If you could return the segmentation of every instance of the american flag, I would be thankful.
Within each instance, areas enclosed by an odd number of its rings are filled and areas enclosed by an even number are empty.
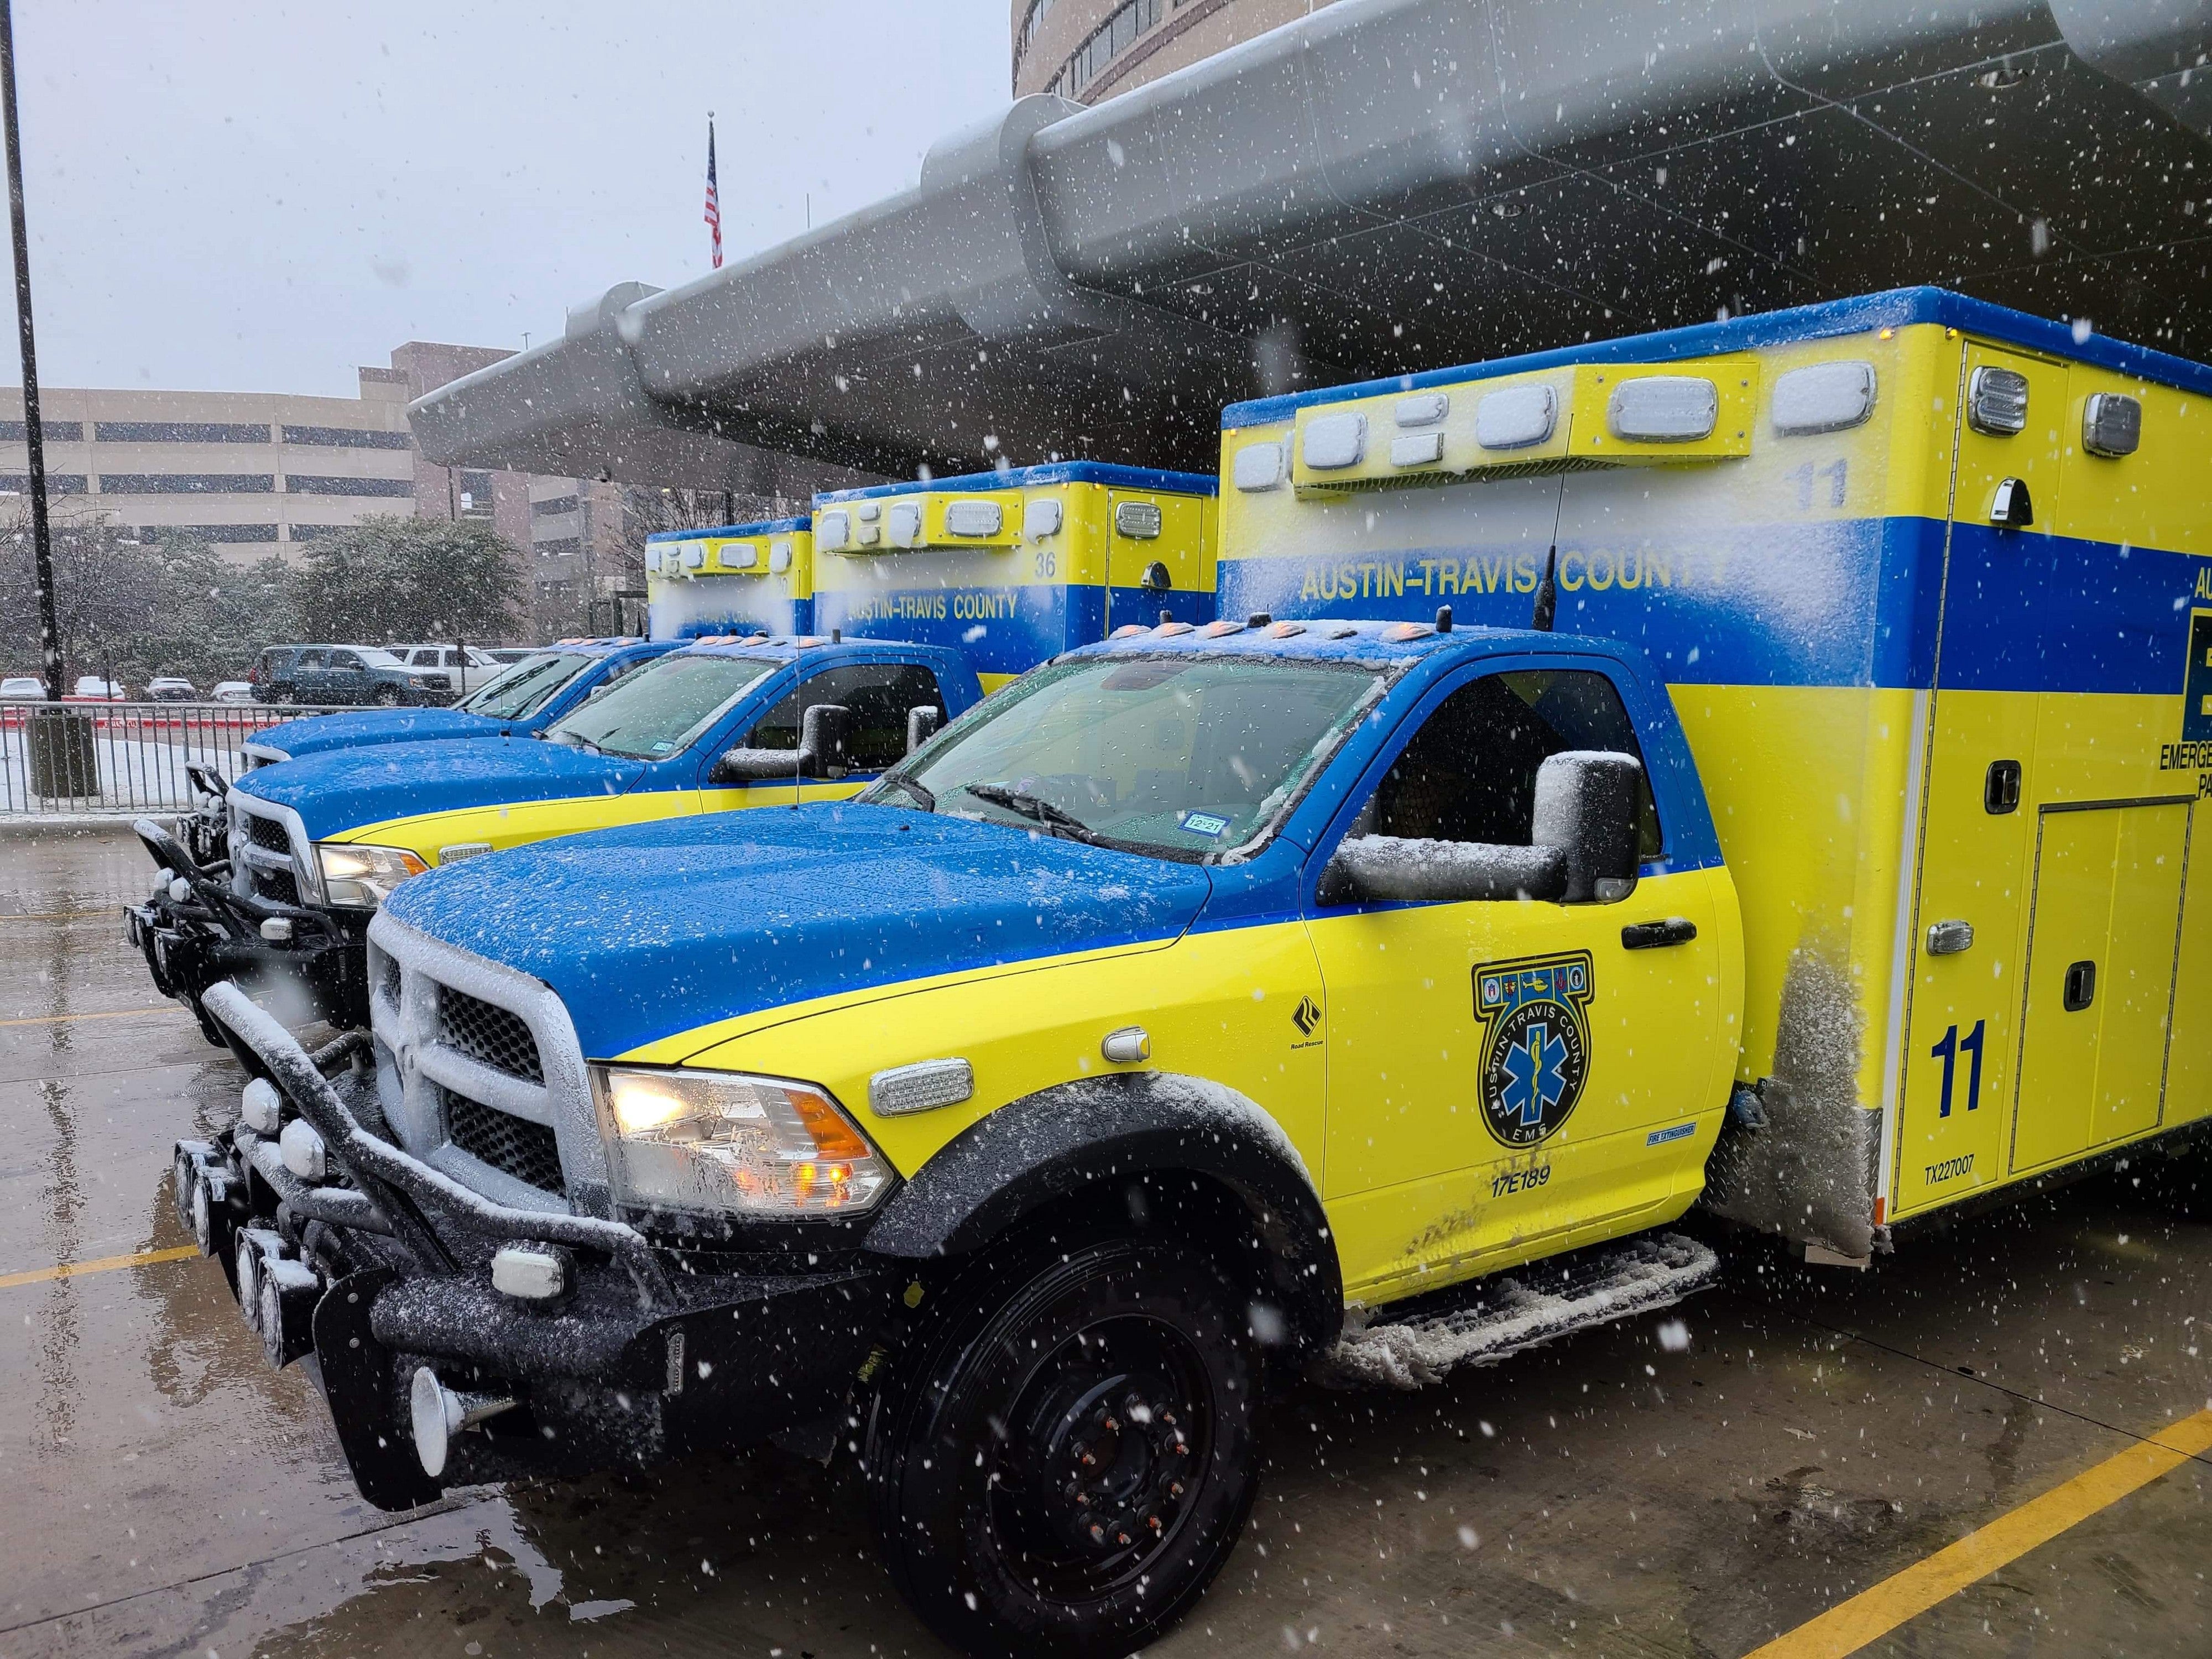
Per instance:
[[[703,217],[711,232],[711,261],[713,268],[720,269],[723,264],[721,228],[719,206],[713,118],[710,114],[708,150]]]

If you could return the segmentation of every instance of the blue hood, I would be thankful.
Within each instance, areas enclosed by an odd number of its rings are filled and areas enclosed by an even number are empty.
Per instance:
[[[538,977],[562,997],[587,1056],[603,1058],[743,1013],[912,979],[1181,934],[1195,917],[1211,890],[1206,869],[898,807],[826,802],[796,811],[763,809],[666,821],[557,839],[433,872],[399,888],[386,908],[398,921]]]
[[[455,708],[419,708],[329,714],[289,722],[254,734],[251,741],[284,751],[289,757],[298,758],[333,750],[403,742],[488,737],[521,728],[512,722],[495,720]]]
[[[589,752],[544,740],[507,737],[484,742],[421,742],[336,750],[277,763],[244,775],[233,788],[298,811],[311,838],[319,840],[391,819],[468,808],[624,792],[646,769],[641,762]]]

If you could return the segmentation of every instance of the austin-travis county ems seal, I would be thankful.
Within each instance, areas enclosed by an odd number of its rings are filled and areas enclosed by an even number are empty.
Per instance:
[[[1540,1145],[1560,1129],[1579,1100],[1587,1076],[1590,1045],[1586,1009],[1595,989],[1591,956],[1584,951],[1479,966],[1474,971],[1474,1012],[1484,1032],[1480,1060],[1480,1094],[1486,1123],[1499,1143],[1517,1149]]]

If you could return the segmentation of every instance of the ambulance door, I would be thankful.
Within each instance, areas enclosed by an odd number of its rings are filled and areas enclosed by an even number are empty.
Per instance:
[[[1886,1219],[1939,1205],[2005,1178],[2006,1115],[2019,1049],[2022,940],[2035,814],[2038,664],[2026,639],[2007,625],[2049,540],[2056,510],[2067,400],[2066,367],[1969,343],[1961,355],[1940,627],[1920,787],[1920,855],[1912,927],[1899,950],[1910,975],[1899,1130]]]
[[[1411,903],[1315,902],[1309,921],[1327,996],[1328,1113],[1324,1184],[1347,1289],[1392,1296],[1537,1253],[1537,1241],[1632,1214],[1667,1200],[1710,1079],[1717,1015],[1708,982],[1719,971],[1710,884],[1694,872],[1647,880],[1625,902],[1571,905],[1529,901]],[[1319,855],[1346,835],[1528,844],[1536,772],[1545,757],[1570,748],[1635,751],[1634,733],[1611,680],[1587,670],[1471,674],[1442,694],[1376,767]],[[1668,921],[1662,949],[1625,927]]]
[[[2190,827],[2190,805],[2185,800],[2152,804],[2048,809],[2040,815],[2021,1065],[2008,1172],[2027,1174],[2155,1127],[2160,1122]]]
[[[1195,497],[1116,489],[1109,494],[1108,630],[1133,623],[1149,627],[1160,622],[1162,611],[1172,611],[1178,620],[1190,620],[1190,601],[1202,588],[1204,501]]]

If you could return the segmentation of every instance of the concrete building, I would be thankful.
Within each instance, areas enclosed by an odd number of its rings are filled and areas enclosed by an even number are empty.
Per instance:
[[[1016,96],[1047,91],[1088,105],[1141,85],[1331,3],[1329,0],[1012,0],[1012,90]]]
[[[525,554],[525,574],[542,613],[637,586],[643,581],[624,555],[632,535],[620,484],[430,463],[418,451],[404,415],[410,400],[510,356],[503,349],[411,341],[392,350],[389,367],[360,367],[356,398],[46,386],[41,391],[49,500],[59,513],[83,512],[136,530],[147,540],[182,534],[205,539],[225,558],[246,563],[273,555],[286,558],[318,536],[374,514],[487,521]],[[27,463],[21,388],[0,389],[0,501],[27,487]]]

